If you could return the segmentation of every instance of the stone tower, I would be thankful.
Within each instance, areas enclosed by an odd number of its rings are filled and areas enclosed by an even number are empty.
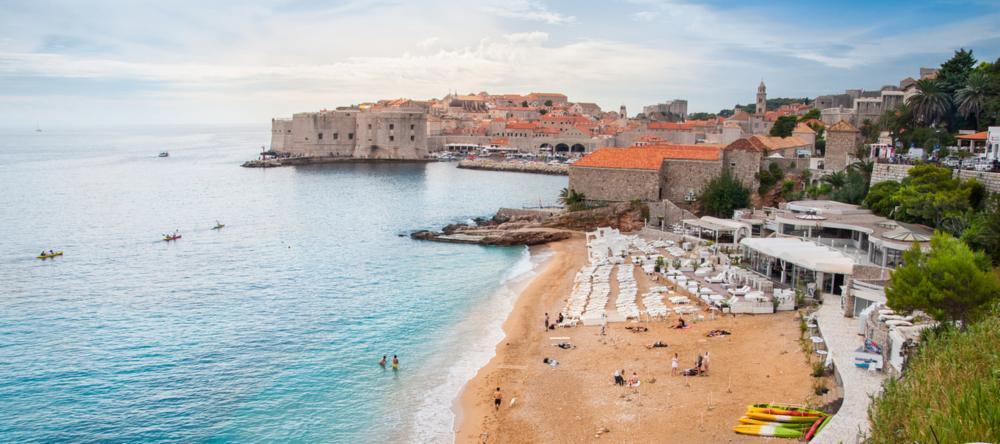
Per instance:
[[[626,107],[623,103],[620,108],[620,112],[619,113],[622,119],[627,119],[627,116]]]
[[[759,116],[763,116],[766,111],[766,87],[762,79],[758,89],[756,99],[756,110],[755,114]]]

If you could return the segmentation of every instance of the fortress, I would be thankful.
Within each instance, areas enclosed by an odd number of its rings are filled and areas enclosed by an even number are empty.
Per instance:
[[[398,160],[415,160],[427,158],[427,112],[420,109],[365,109],[352,107],[328,111],[297,113],[290,119],[272,119],[271,149],[276,152],[287,153],[295,156]]]

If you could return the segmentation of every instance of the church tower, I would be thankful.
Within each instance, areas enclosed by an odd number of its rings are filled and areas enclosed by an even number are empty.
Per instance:
[[[766,87],[762,79],[758,89],[756,99],[756,110],[755,114],[759,116],[763,116],[766,111]]]
[[[620,111],[619,113],[621,118],[623,119],[627,119],[627,116],[626,107],[624,104],[620,106]]]

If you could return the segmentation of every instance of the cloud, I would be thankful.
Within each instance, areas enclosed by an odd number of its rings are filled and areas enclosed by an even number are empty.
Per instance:
[[[558,25],[576,22],[576,17],[563,15],[549,10],[545,4],[539,1],[533,0],[513,0],[499,2],[486,6],[486,11],[490,13],[501,17],[532,21],[538,21],[553,25]]]

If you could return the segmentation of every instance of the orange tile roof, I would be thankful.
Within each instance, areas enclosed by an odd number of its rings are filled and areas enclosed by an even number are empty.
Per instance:
[[[984,131],[983,132],[979,132],[972,134],[965,135],[961,135],[956,137],[958,139],[964,140],[983,141],[987,140],[988,132]]]
[[[827,129],[828,132],[859,132],[859,130],[855,127],[845,120],[841,120]]]
[[[587,155],[574,163],[572,167],[610,168],[617,169],[629,169],[659,171],[663,161],[667,159],[712,161],[719,159],[721,150],[718,145],[652,145],[643,147],[617,148],[601,148]]]
[[[509,122],[506,126],[507,129],[534,129],[538,127],[537,123],[531,122]]]
[[[793,134],[798,133],[815,134],[814,130],[804,123],[800,122],[796,126],[793,131]]]

